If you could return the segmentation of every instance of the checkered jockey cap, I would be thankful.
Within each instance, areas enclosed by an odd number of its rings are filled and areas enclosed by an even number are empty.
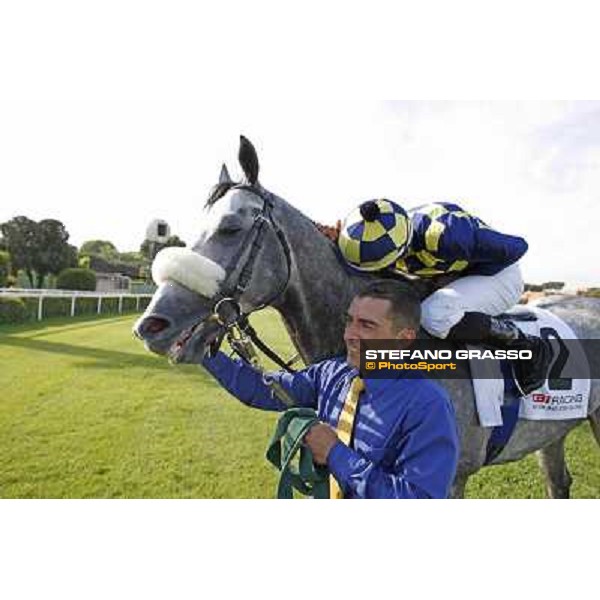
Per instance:
[[[412,227],[410,218],[402,207],[387,199],[379,199],[365,202],[349,214],[343,224],[338,241],[340,251],[347,262],[359,270],[368,271],[374,271],[382,269],[392,264],[406,252],[412,235]]]

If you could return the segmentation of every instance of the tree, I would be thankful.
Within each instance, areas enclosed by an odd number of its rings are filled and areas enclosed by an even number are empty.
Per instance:
[[[539,292],[543,291],[543,289],[542,285],[538,284],[533,284],[525,283],[524,286],[524,291],[528,291]]]
[[[135,252],[130,252],[120,253],[119,257],[120,257],[121,264],[125,265],[129,268],[135,269],[135,274],[134,278],[144,278],[144,270],[148,268],[149,260],[140,252]]]
[[[83,243],[79,251],[80,255],[97,255],[109,261],[119,260],[119,253],[116,247],[112,242],[105,240],[90,240]]]
[[[45,275],[52,274],[56,275],[65,268],[77,266],[77,248],[68,244],[69,234],[62,222],[52,219],[44,219],[38,223],[36,241],[37,239],[37,246],[33,262],[33,267],[36,272],[37,277],[36,288],[42,288]]]
[[[9,277],[11,273],[11,267],[10,256],[8,252],[0,250],[0,287],[6,287]]]
[[[0,230],[3,234],[7,249],[11,256],[12,270],[16,273],[19,269],[23,269],[26,273],[32,287],[34,287],[34,271],[33,262],[37,249],[37,223],[34,221],[24,216],[18,216],[5,223],[0,226]]]
[[[140,248],[140,253],[149,260],[152,260],[156,254],[161,250],[167,247],[185,247],[186,243],[180,239],[177,235],[171,235],[164,244],[158,243],[154,244],[148,240],[144,240]]]
[[[130,264],[139,265],[143,264],[147,262],[147,260],[141,252],[129,251],[131,252],[124,252],[119,254],[120,261],[126,263]]]
[[[32,287],[42,287],[45,275],[56,274],[66,267],[77,265],[77,249],[67,243],[69,235],[65,227],[60,221],[53,219],[47,219],[37,222],[23,216],[13,218],[0,226],[10,254],[13,271],[24,270]]]
[[[542,284],[542,288],[545,289],[560,290],[564,287],[565,283],[563,282],[555,281],[551,281]]]
[[[578,296],[600,298],[600,288],[596,287],[591,287],[586,289],[580,290],[577,293]]]
[[[140,270],[148,264],[148,260],[143,254],[134,251],[119,253],[116,247],[112,242],[105,240],[90,240],[81,245],[79,252],[79,266],[92,269],[99,272],[110,273],[121,273],[137,279],[140,275]]]

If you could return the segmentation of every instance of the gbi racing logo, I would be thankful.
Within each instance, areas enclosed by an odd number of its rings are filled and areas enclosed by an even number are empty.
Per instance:
[[[538,404],[542,404],[546,405],[550,404],[551,400],[551,398],[550,394],[539,393],[535,393],[532,395],[532,399],[533,403]]]

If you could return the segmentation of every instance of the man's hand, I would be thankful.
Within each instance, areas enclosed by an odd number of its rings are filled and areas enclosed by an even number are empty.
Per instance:
[[[330,451],[334,445],[339,441],[336,432],[328,425],[323,423],[319,423],[312,426],[304,438],[304,443],[308,446],[312,453],[314,462],[319,465],[325,465]]]

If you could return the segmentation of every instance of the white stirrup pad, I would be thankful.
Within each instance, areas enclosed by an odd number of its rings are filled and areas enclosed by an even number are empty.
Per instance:
[[[178,247],[167,247],[160,251],[155,258],[152,265],[152,275],[154,282],[158,285],[167,281],[173,281],[207,298],[213,297],[217,292],[226,274],[224,269],[219,265],[211,260],[196,253],[186,248]]]

